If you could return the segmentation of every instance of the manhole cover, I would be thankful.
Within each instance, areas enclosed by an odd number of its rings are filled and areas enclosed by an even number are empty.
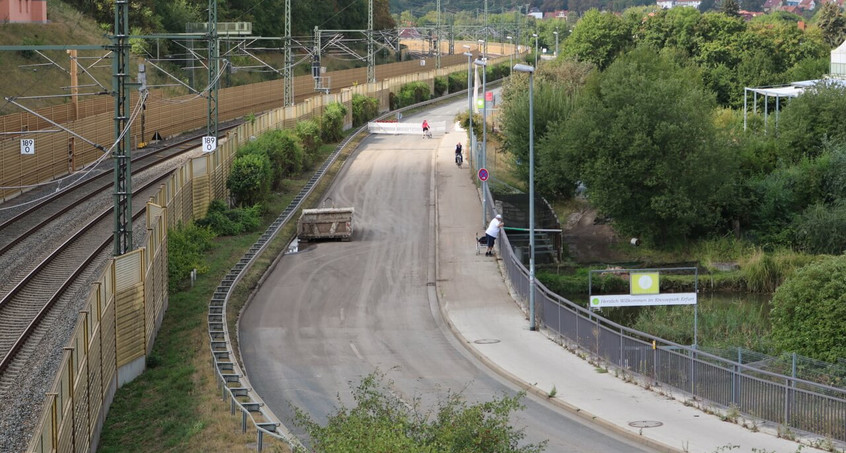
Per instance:
[[[659,427],[663,425],[663,423],[659,421],[643,420],[639,421],[634,421],[629,423],[629,426],[637,428],[648,428]]]
[[[498,343],[501,341],[497,339],[478,339],[480,340],[475,340],[474,343],[479,344],[493,344]]]

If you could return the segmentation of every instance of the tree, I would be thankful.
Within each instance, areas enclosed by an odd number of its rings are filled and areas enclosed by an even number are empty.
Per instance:
[[[521,404],[522,393],[512,397],[507,396],[487,402],[468,404],[460,394],[449,394],[439,405],[434,414],[421,412],[419,399],[415,399],[411,405],[407,405],[390,390],[391,382],[384,382],[384,376],[376,372],[363,378],[359,385],[352,389],[355,408],[340,407],[335,415],[330,415],[325,426],[318,425],[308,414],[297,408],[295,423],[306,431],[311,440],[311,451],[318,453],[344,453],[348,452],[369,453],[393,452],[424,453],[452,452],[457,453],[533,453],[542,451],[546,443],[519,445],[525,436],[522,429],[516,429],[509,425],[509,416],[514,412],[523,408]]]
[[[548,142],[555,145],[550,147],[547,162],[565,162],[569,167],[578,169],[580,178],[586,185],[588,197],[598,210],[613,219],[615,228],[619,233],[636,235],[646,240],[668,244],[713,232],[723,221],[723,210],[731,198],[732,180],[736,172],[736,164],[720,142],[713,125],[714,97],[703,86],[698,71],[677,53],[657,51],[647,46],[640,46],[616,61],[604,72],[588,82],[585,92],[579,96],[572,114],[551,130]]]
[[[804,157],[815,157],[821,153],[826,140],[839,141],[846,141],[846,130],[843,129],[839,119],[846,117],[846,87],[832,83],[821,82],[809,88],[800,96],[791,100],[781,113],[779,124],[778,134],[785,143],[786,154],[781,157],[788,162],[797,162]]]
[[[739,17],[740,6],[737,0],[722,0],[720,7],[720,12],[730,17]]]
[[[817,25],[821,29],[825,41],[831,48],[835,48],[844,42],[844,36],[846,36],[846,19],[842,14],[837,2],[831,1],[823,4],[818,14]]]
[[[772,337],[776,347],[785,352],[796,352],[816,359],[834,362],[846,356],[846,338],[843,334],[846,329],[846,278],[846,255],[827,257],[798,270],[777,289],[773,297],[770,318],[772,325]]]
[[[571,34],[560,47],[561,55],[574,58],[578,60],[595,64],[598,68],[603,69],[610,65],[619,53],[626,49],[632,42],[631,31],[622,18],[614,14],[602,12],[592,9],[584,14]]]

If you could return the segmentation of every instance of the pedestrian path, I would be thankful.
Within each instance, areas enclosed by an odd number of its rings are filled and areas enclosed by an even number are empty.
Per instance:
[[[528,316],[511,297],[497,258],[477,254],[474,237],[484,231],[480,199],[468,164],[459,169],[454,162],[455,134],[450,139],[441,141],[436,159],[437,167],[437,290],[440,306],[446,322],[470,352],[495,371],[529,392],[550,400],[554,404],[629,437],[636,438],[659,451],[708,453],[727,452],[785,453],[823,451],[789,440],[777,437],[778,427],[750,421],[728,422],[715,415],[693,407],[699,402],[686,402],[685,397],[665,389],[645,387],[637,384],[633,378],[591,363],[578,353],[571,352],[551,340],[542,332],[529,330]],[[744,423],[753,429],[746,429],[738,423]]]

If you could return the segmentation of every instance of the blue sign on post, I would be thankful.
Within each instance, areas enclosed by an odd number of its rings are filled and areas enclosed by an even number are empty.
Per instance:
[[[478,176],[479,180],[483,181],[483,182],[487,180],[489,175],[488,176],[488,172],[485,168],[481,168],[478,172]]]

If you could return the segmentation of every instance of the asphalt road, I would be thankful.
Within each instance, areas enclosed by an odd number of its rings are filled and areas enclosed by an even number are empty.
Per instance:
[[[354,232],[351,242],[321,242],[301,247],[298,252],[284,256],[257,292],[240,319],[240,344],[249,379],[268,406],[295,434],[303,434],[292,424],[293,406],[304,410],[320,423],[336,410],[339,401],[348,406],[352,401],[350,389],[363,377],[379,369],[393,382],[392,391],[409,402],[418,397],[424,408],[429,408],[449,392],[459,392],[469,401],[482,401],[518,392],[515,387],[473,359],[444,324],[438,306],[435,282],[434,217],[435,152],[442,137],[452,144],[466,138],[450,132],[430,140],[417,136],[372,135],[360,145],[328,193],[324,206],[355,207]],[[514,415],[513,425],[526,428],[527,442],[549,441],[548,452],[633,452],[649,450],[531,396],[524,398],[526,409]],[[426,112],[429,122],[445,121],[451,132],[454,114],[467,104],[461,96],[455,102]],[[402,120],[419,124],[424,117],[417,114]],[[457,170],[453,166],[439,171]]]

